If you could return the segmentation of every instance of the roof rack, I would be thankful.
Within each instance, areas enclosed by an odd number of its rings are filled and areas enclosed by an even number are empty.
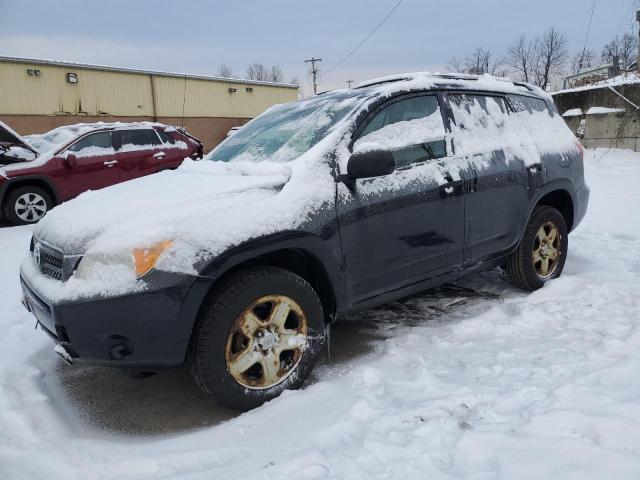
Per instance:
[[[479,80],[482,76],[469,74],[457,73],[432,73],[424,72],[426,73],[404,74],[380,78],[360,83],[356,88],[363,88],[401,81],[408,81],[420,76],[426,76],[448,80],[462,80],[475,81]],[[506,78],[498,77],[491,77],[496,80],[524,88],[532,92],[534,91],[534,87],[524,82],[517,82]]]

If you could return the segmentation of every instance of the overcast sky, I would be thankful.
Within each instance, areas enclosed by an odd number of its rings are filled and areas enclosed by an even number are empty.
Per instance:
[[[244,76],[247,64],[254,61],[280,65],[288,80],[297,75],[305,87],[309,85],[304,60],[313,56],[323,58],[320,70],[328,70],[358,44],[395,4],[398,0],[284,0],[280,1],[258,0],[229,1],[183,0],[0,0],[0,55],[32,57],[199,74],[215,74],[221,62],[230,65],[238,76]],[[385,74],[421,70],[442,71],[451,57],[463,57],[479,45],[502,55],[507,44],[522,32],[532,36],[553,25],[567,34],[571,52],[580,51],[584,44],[592,0],[405,0],[373,37],[345,63],[322,78],[321,89],[343,87],[349,78],[358,81]],[[599,52],[603,44],[617,35],[635,28],[634,0],[597,0],[588,46]]]

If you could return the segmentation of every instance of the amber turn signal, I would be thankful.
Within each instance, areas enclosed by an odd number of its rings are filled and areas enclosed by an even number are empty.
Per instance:
[[[173,245],[173,241],[164,241],[147,248],[139,248],[133,249],[132,254],[135,266],[136,276],[140,277],[144,275],[154,268],[157,261],[163,252]]]

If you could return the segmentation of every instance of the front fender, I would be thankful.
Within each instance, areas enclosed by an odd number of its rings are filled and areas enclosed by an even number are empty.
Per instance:
[[[291,231],[282,232],[253,239],[229,249],[203,265],[198,269],[202,278],[214,283],[231,270],[241,265],[252,261],[264,256],[282,251],[296,251],[312,257],[323,268],[332,289],[336,304],[336,313],[340,312],[346,307],[346,285],[341,265],[341,251],[337,236],[337,231],[322,237],[308,232]]]

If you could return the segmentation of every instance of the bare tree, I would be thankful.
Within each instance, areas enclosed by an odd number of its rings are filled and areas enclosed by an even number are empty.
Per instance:
[[[566,36],[554,27],[551,27],[536,39],[535,52],[536,59],[533,72],[533,79],[534,83],[544,90],[548,87],[550,81],[553,76],[563,74],[567,58],[567,43]]]
[[[246,78],[251,80],[264,81],[268,81],[268,69],[263,64],[255,62],[249,65],[246,72]]]
[[[231,67],[224,63],[221,63],[219,67],[218,72],[218,76],[224,78],[233,78],[234,74]]]
[[[284,75],[282,69],[277,65],[273,65],[270,70],[268,80],[272,82],[279,83],[283,81],[284,77]]]
[[[469,55],[465,57],[462,61],[456,58],[451,59],[448,64],[450,70],[460,73],[479,75],[488,74],[495,75],[502,64],[502,59],[495,59],[491,51],[478,47]]]
[[[613,40],[604,46],[601,56],[601,60],[606,63],[610,63],[613,62],[614,57],[618,57],[621,66],[626,69],[636,60],[638,51],[638,39],[636,36],[626,33],[621,38],[617,37]]]
[[[298,76],[293,76],[290,81],[289,83],[292,85],[300,86],[300,81]]]
[[[594,51],[587,49],[583,51],[576,54],[572,57],[570,61],[569,68],[570,73],[574,74],[578,73],[583,70],[587,69],[594,66],[596,57]]]
[[[536,42],[528,40],[525,34],[522,34],[508,47],[505,62],[508,66],[512,67],[525,82],[531,82],[533,72],[536,62]]]
[[[278,83],[282,82],[284,78],[284,74],[282,70],[278,65],[274,65],[270,68],[261,63],[255,62],[248,66],[246,73],[246,78],[252,80],[273,82]]]

